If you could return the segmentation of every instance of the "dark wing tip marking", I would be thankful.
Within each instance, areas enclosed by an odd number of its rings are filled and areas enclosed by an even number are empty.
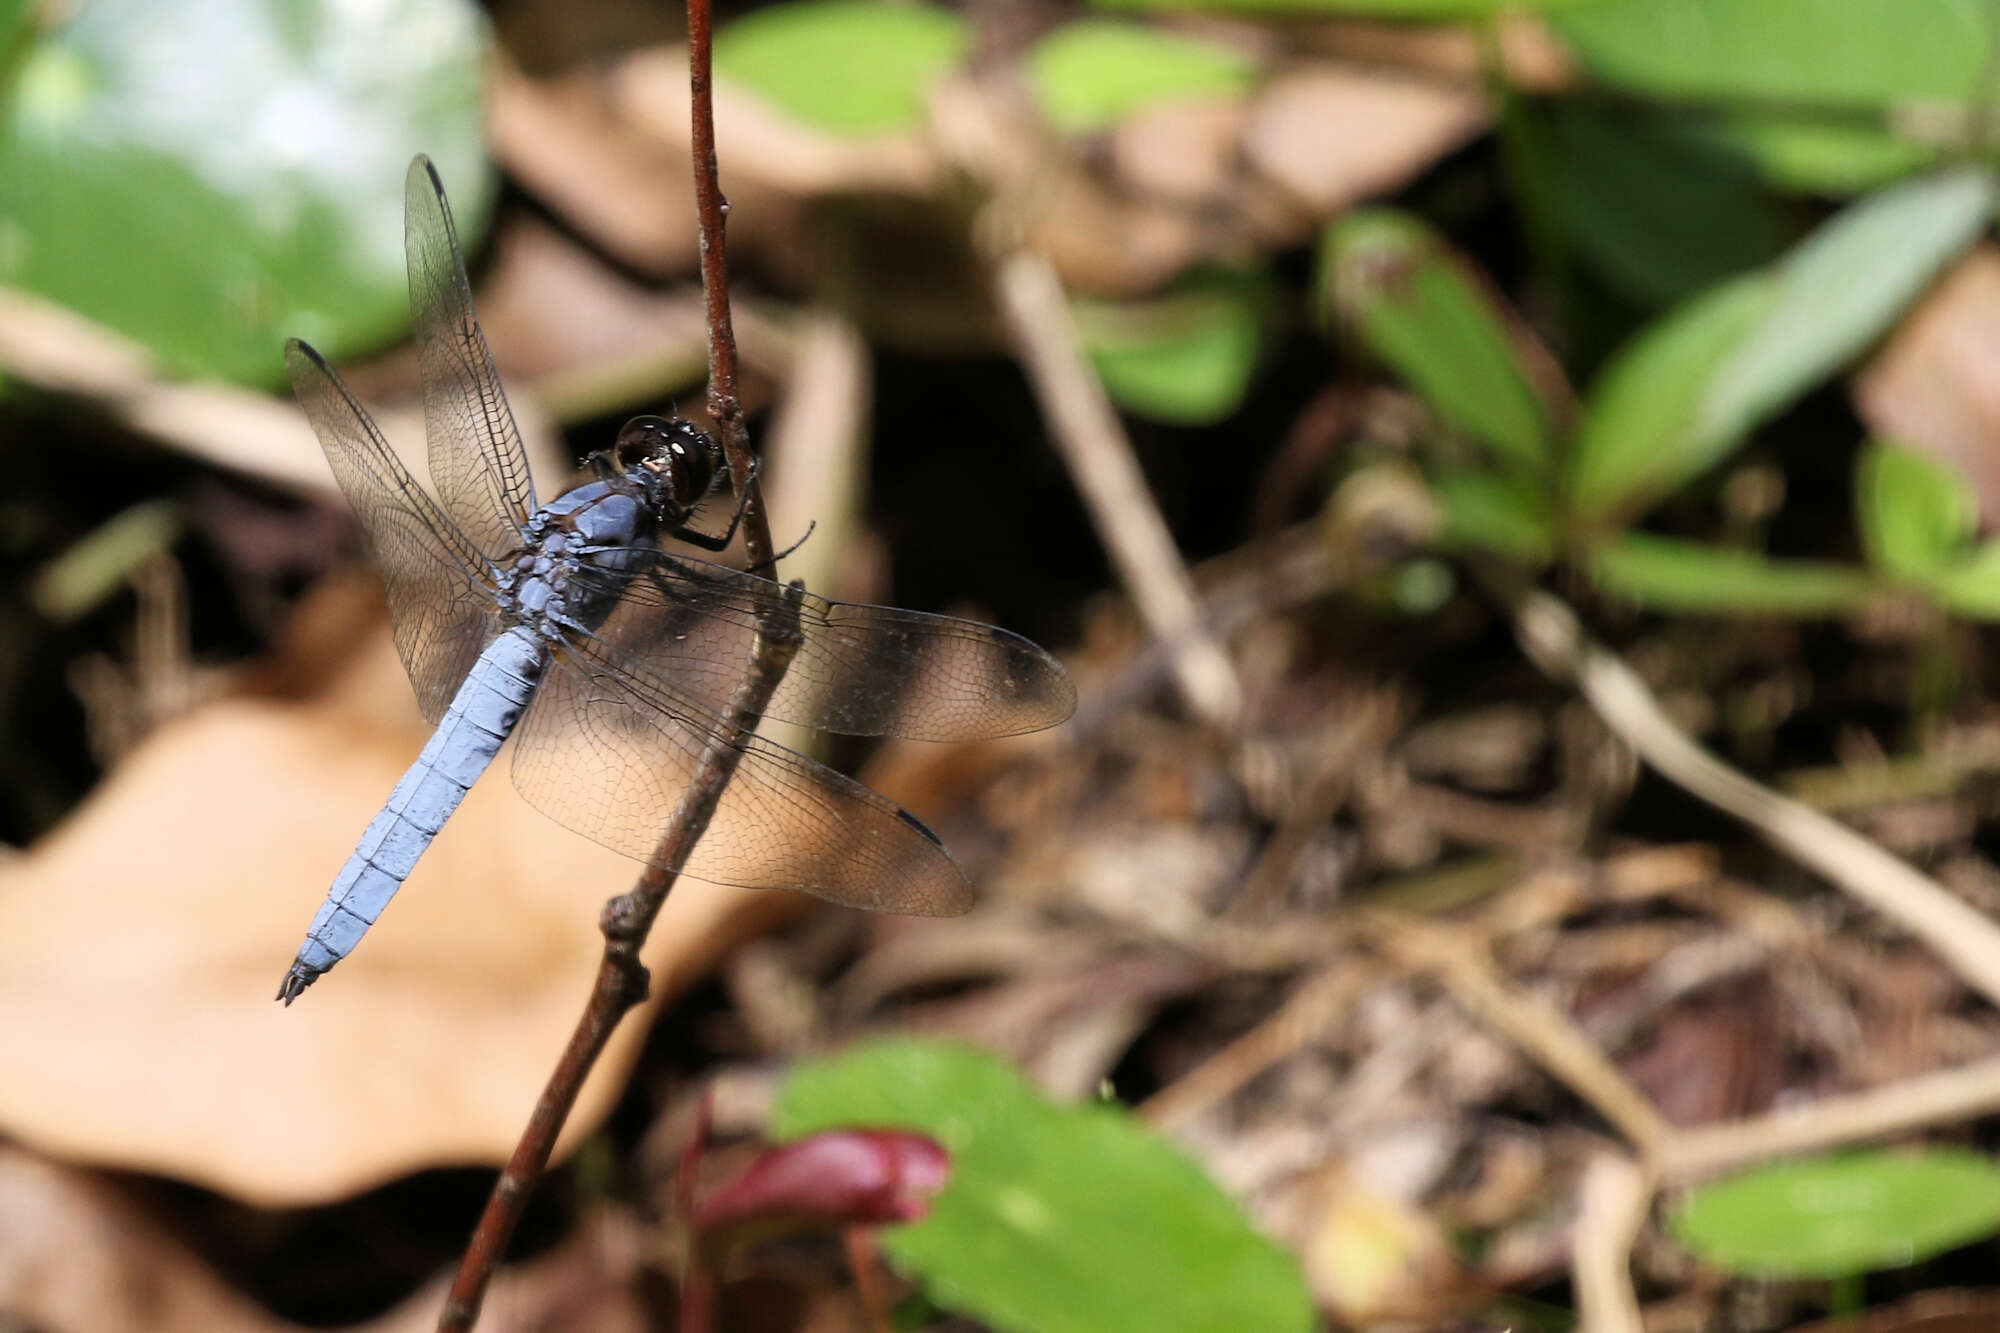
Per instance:
[[[918,818],[907,810],[897,806],[894,814],[905,824],[913,829],[934,845],[942,848],[944,844],[939,836]]]
[[[286,358],[288,365],[303,360],[323,371],[331,372],[331,368],[325,357],[310,344],[296,336],[286,339],[285,348]]]
[[[438,171],[434,163],[426,153],[419,152],[413,155],[406,179],[415,177],[421,174],[427,178],[434,189],[442,194],[444,188]]]

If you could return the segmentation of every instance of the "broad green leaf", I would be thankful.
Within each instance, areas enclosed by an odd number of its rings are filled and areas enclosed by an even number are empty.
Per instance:
[[[1971,98],[1979,84],[1988,44],[1982,0],[1609,0],[1556,14],[1555,28],[1596,78],[1655,96],[1849,104],[1881,103],[1914,99],[1956,101]]]
[[[284,337],[302,335],[335,357],[390,338],[408,319],[402,239],[402,181],[411,155],[422,149],[438,160],[468,237],[476,237],[491,198],[480,136],[480,63],[486,28],[471,4],[393,0],[374,6],[211,0],[159,6],[143,0],[95,0],[30,46],[0,107],[0,283],[36,291],[149,345],[169,371],[265,383],[280,379]]]
[[[1508,13],[1552,11],[1601,0],[1090,0],[1094,6],[1101,9],[1158,12],[1203,11],[1271,16],[1370,16],[1402,20],[1484,19]]]
[[[1734,353],[1778,304],[1778,284],[1768,273],[1759,271],[1728,282],[1683,306],[1647,328],[1615,355],[1593,386],[1577,438],[1570,493],[1573,510],[1580,518],[1603,519],[1672,487],[1714,459],[1732,441],[1703,439],[1695,432],[1702,394]]]
[[[1862,457],[1857,480],[1857,498],[1862,536],[1871,561],[1893,577],[1921,584],[1942,573],[1965,555],[1977,523],[1977,500],[1964,479],[1948,467],[1913,450],[1880,442],[1872,444]]]
[[[1546,496],[1493,475],[1454,470],[1436,477],[1431,484],[1442,518],[1441,540],[1450,547],[1486,549],[1525,563],[1540,564],[1550,560],[1555,543],[1546,511]]]
[[[1240,406],[1261,351],[1268,285],[1263,275],[1209,269],[1186,276],[1163,296],[1119,303],[1080,297],[1071,304],[1079,331],[1108,393],[1120,406],[1140,416],[1176,424],[1205,425],[1225,418]]]
[[[1554,432],[1547,409],[1517,362],[1502,316],[1485,289],[1470,276],[1465,265],[1422,221],[1391,209],[1358,210],[1328,227],[1321,236],[1319,265],[1321,296],[1354,325],[1371,351],[1410,383],[1446,421],[1487,444],[1510,468],[1524,475],[1540,475],[1551,461]]]
[[[1928,590],[1955,614],[1976,619],[2000,619],[2000,539],[1991,539],[1979,545],[1967,559],[1928,580]]]
[[[1760,1276],[1838,1278],[1877,1269],[1910,1265],[2000,1230],[2000,1170],[1985,1156],[1956,1150],[1932,1149],[1917,1153],[1870,1151],[1779,1163],[1693,1190],[1670,1219],[1676,1238],[1705,1261],[1733,1272]]]
[[[1768,183],[1778,189],[1811,194],[1859,194],[1931,166],[1938,157],[1937,148],[1899,136],[1883,126],[1879,115],[1866,111],[1845,119],[1816,114],[1739,110],[1726,113],[1710,127],[1710,133],[1751,160]]]
[[[31,9],[28,0],[0,0],[0,83],[4,83],[13,70],[12,60],[17,42],[24,41],[32,35],[35,11]]]
[[[1696,433],[1720,440],[1736,437],[1865,351],[1951,260],[1987,227],[1997,197],[1994,176],[1984,169],[1961,169],[1906,182],[1848,206],[1792,251],[1776,269],[1780,295],[1776,306],[1705,391]]]
[[[883,1248],[900,1269],[918,1276],[932,1300],[1000,1329],[1053,1333],[1209,1333],[1241,1329],[1277,1333],[1314,1327],[1311,1303],[1293,1259],[1251,1228],[1231,1200],[1186,1157],[1115,1106],[1054,1106],[999,1060],[970,1048],[901,1041],[882,1042],[795,1071],[779,1093],[777,1135],[786,1140],[838,1126],[921,1130],[944,1144],[953,1156],[950,1179],[925,1220],[883,1233]]]
[[[1549,203],[1576,249],[1628,298],[1648,307],[1664,307],[1775,257],[1787,241],[1784,222],[1750,158],[1736,152],[1688,113],[1581,101],[1557,102],[1544,110]]]
[[[1797,616],[1837,615],[1853,610],[1870,596],[1874,587],[1863,571],[1833,563],[1772,560],[1751,552],[1721,548],[1636,532],[1625,533],[1594,553],[1588,565],[1589,574],[1603,591],[1653,609],[1686,614],[1743,614]]]
[[[1596,520],[1635,508],[1707,469],[1738,445],[1754,427],[1863,352],[1944,266],[1984,228],[1995,199],[1994,179],[1983,170],[1963,169],[1911,181],[1856,203],[1837,214],[1775,265],[1731,281],[1678,309],[1640,335],[1615,357],[1597,385],[1579,439],[1573,494],[1576,513]]]
[[[1232,48],[1144,25],[1093,18],[1061,26],[1040,41],[1029,54],[1027,68],[1036,103],[1050,123],[1067,134],[1098,131],[1147,106],[1175,100],[1236,97],[1248,91],[1256,81],[1256,65],[1249,57]]]
[[[892,3],[887,0],[798,0],[757,10],[725,27],[714,38],[714,64],[718,74],[746,86],[799,122],[842,135],[864,136],[916,128],[925,122],[928,89],[963,59],[971,39],[959,16],[931,5]]]

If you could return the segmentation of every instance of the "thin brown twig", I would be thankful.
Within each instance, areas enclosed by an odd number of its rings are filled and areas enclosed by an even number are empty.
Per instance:
[[[589,1001],[494,1189],[463,1258],[438,1324],[440,1333],[464,1333],[473,1326],[485,1291],[586,1078],[620,1019],[648,994],[649,976],[639,957],[656,916],[718,805],[768,702],[790,665],[799,643],[798,618],[804,586],[794,582],[780,610],[760,619],[756,644],[727,709],[728,725],[709,739],[699,765],[633,890],[607,901],[599,921],[606,943]],[[742,526],[752,567],[769,570],[773,547],[752,466],[744,414],[736,393],[736,354],[728,306],[724,228],[727,206],[718,182],[710,93],[711,27],[708,0],[688,0],[694,164],[709,342],[709,405],[739,494],[747,494]]]
[[[712,26],[709,0],[688,0],[691,141],[698,215],[702,283],[709,337],[707,405],[725,450],[734,486],[740,494],[749,489],[743,524],[746,551],[752,569],[769,573],[773,551],[761,493],[753,484],[746,418],[738,394],[737,354],[728,291],[725,231],[729,205],[720,187],[712,101]]]

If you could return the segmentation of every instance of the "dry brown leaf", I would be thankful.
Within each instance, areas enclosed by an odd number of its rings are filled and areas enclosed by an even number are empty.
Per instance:
[[[154,734],[55,832],[0,872],[0,1066],[0,1128],[54,1155],[182,1177],[263,1205],[295,1205],[337,1198],[420,1167],[503,1161],[584,1001],[601,946],[595,923],[603,899],[630,886],[638,866],[565,831],[519,799],[499,764],[476,786],[393,905],[352,958],[288,1010],[270,997],[328,883],[424,738],[386,632],[378,626],[323,688],[298,702],[238,697],[204,707]],[[564,1144],[590,1132],[611,1106],[651,1014],[734,937],[792,906],[787,898],[685,882],[671,895],[647,950],[655,1001],[621,1028],[576,1106]]]
[[[616,258],[642,271],[664,273],[693,270],[698,257],[693,181],[684,154],[670,158],[658,142],[623,123],[606,100],[601,79],[594,71],[547,81],[532,80],[506,59],[493,61],[488,96],[488,129],[495,156],[532,191]]]
[[[9,1328],[101,1331],[146,1330],[150,1333],[280,1333],[298,1326],[271,1316],[224,1284],[197,1256],[88,1173],[43,1160],[17,1147],[0,1147],[0,1322]]]
[[[1872,431],[1922,449],[1971,478],[1986,523],[2000,522],[2000,395],[2000,365],[1992,353],[2000,341],[2000,247],[1989,243],[1972,249],[1899,326],[1895,333],[1857,375],[1851,388],[1857,412]]]
[[[1400,188],[1440,158],[1485,131],[1494,114],[1486,96],[1475,90],[1461,89],[1388,71],[1322,66],[1280,74],[1262,91],[1250,112],[1242,147],[1252,165],[1290,193],[1306,210],[1322,218],[1352,203]]]
[[[1112,128],[1110,141],[1111,165],[1123,184],[1135,193],[1198,206],[1210,202],[1229,188],[1247,109],[1242,101],[1207,98],[1168,102],[1130,116]]]

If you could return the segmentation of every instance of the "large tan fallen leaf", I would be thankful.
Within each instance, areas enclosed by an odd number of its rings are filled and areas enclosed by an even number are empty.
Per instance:
[[[598,906],[632,882],[638,866],[559,828],[516,796],[499,757],[358,951],[288,1010],[271,997],[327,884],[424,738],[408,688],[380,621],[335,672],[300,699],[236,697],[205,706],[154,733],[58,830],[0,872],[0,1120],[0,1129],[56,1156],[182,1177],[257,1203],[280,1205],[330,1200],[424,1166],[499,1162],[509,1150],[582,1004],[599,955]],[[673,994],[731,939],[793,906],[785,895],[753,894],[685,881],[670,898],[646,951],[656,998]],[[624,1023],[570,1121],[566,1145],[589,1131],[610,1108],[652,1009]]]
[[[1896,332],[1855,377],[1852,392],[1857,412],[1872,431],[1921,448],[1964,473],[1973,482],[1986,523],[2000,521],[2000,372],[1993,350],[2000,345],[2000,248],[1988,243],[1972,249],[1899,326]]]
[[[172,1333],[283,1333],[296,1327],[259,1309],[253,1301],[233,1291],[196,1256],[90,1174],[46,1161],[15,1146],[0,1147],[0,1313],[6,1327]]]
[[[304,1326],[274,1316],[229,1286],[163,1225],[90,1172],[48,1161],[17,1147],[0,1146],[0,1305],[8,1326],[117,1333],[298,1333]],[[613,1333],[649,1327],[642,1295],[649,1243],[622,1214],[592,1213],[559,1247],[497,1273],[480,1325],[483,1333],[571,1327]],[[440,1274],[433,1282],[351,1333],[417,1333],[434,1327],[450,1274]]]
[[[1243,152],[1256,169],[1289,192],[1314,218],[1323,218],[1355,202],[1400,188],[1445,155],[1484,132],[1492,117],[1490,102],[1477,88],[1453,87],[1391,71],[1324,65],[1282,73],[1261,91],[1250,112],[1243,138]]]

